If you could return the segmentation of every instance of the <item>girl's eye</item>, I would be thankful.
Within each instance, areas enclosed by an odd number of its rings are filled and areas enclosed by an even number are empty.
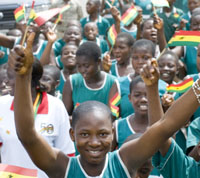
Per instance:
[[[100,137],[105,137],[109,134],[106,133],[100,133]]]
[[[87,133],[81,133],[81,136],[84,137],[88,137],[90,135]]]
[[[144,61],[145,60],[148,60],[149,58],[149,56],[143,56]]]

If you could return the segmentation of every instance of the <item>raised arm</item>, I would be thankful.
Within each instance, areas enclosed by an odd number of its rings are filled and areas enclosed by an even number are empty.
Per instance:
[[[7,35],[1,34],[0,35],[0,46],[1,46],[12,49],[14,45],[15,41],[15,38],[6,36]]]
[[[56,36],[57,37],[55,33],[56,32],[50,31],[48,31],[46,35],[48,39],[48,41],[47,46],[46,46],[44,51],[40,59],[40,61],[43,66],[48,64],[51,63],[54,65],[56,65],[55,63],[53,50],[52,49],[53,44],[56,40]]]
[[[14,112],[16,129],[18,137],[34,163],[41,169],[46,172],[49,177],[64,177],[66,167],[69,159],[63,153],[56,151],[50,147],[46,141],[37,133],[34,127],[34,118],[33,105],[31,93],[31,79],[33,58],[32,49],[32,44],[34,37],[34,32],[28,37],[27,48],[25,49],[20,46],[16,47],[11,53],[10,60],[13,60],[13,68],[16,72],[16,76],[14,106]],[[26,67],[25,72],[21,72],[22,67]]]
[[[136,169],[146,160],[155,154],[155,153],[170,137],[186,123],[198,107],[199,105],[196,95],[195,96],[194,91],[198,94],[200,94],[200,90],[196,88],[193,90],[192,88],[176,101],[169,109],[162,118],[162,119],[157,122],[150,127],[139,139],[131,141],[125,144],[120,150],[120,155],[123,161],[127,167],[130,172],[133,168],[132,167],[134,164]],[[156,119],[157,116],[162,115],[161,105],[159,103],[158,107],[150,113],[150,117],[154,117],[154,121],[152,119],[152,124]],[[151,82],[154,78],[153,72],[154,74],[155,69],[151,69],[152,72],[147,76]],[[200,84],[200,80],[197,80],[198,84]],[[156,102],[155,100],[151,102]],[[152,114],[155,112],[155,115]]]

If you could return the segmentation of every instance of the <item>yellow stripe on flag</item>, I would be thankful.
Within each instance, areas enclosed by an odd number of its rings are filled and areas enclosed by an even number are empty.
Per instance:
[[[189,87],[193,84],[193,81],[189,81],[189,82],[185,84],[182,86],[176,86],[178,87],[174,86],[171,86],[167,87],[167,90],[183,90]]]
[[[132,9],[129,13],[122,21],[124,23],[126,23],[130,18],[136,14],[137,14],[137,10],[136,9]]]
[[[181,42],[182,41],[186,41],[191,42],[200,41],[200,36],[187,36],[177,35],[173,37],[172,37],[170,41],[168,42],[169,44],[176,41],[177,43],[177,41]]]
[[[112,105],[116,105],[120,103],[119,102],[121,98],[119,94],[118,95],[111,103]]]
[[[24,15],[24,11],[19,11],[19,12],[15,14],[15,19],[17,19],[21,16]]]

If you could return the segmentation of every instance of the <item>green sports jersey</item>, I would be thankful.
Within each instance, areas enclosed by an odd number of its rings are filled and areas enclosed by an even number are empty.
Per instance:
[[[87,174],[81,165],[80,160],[80,156],[72,157],[70,159],[66,172],[65,178],[130,178],[129,172],[124,164],[121,159],[118,151],[114,151],[116,152],[109,152],[106,156],[105,164],[102,173],[98,176],[92,177],[87,175]]]
[[[96,89],[89,88],[86,83],[84,79],[80,73],[78,73],[76,74],[70,75],[69,79],[70,79],[72,90],[72,95],[73,105],[76,106],[76,104],[86,102],[84,101],[95,100],[101,102],[107,105],[108,105],[109,101],[109,93],[111,88],[116,81],[116,83],[118,82],[116,79],[116,78],[109,74],[105,73],[104,83],[103,84],[100,88]],[[120,91],[119,92],[120,94]]]
[[[187,148],[192,147],[198,145],[198,144],[200,141],[200,117],[197,118],[193,121],[191,123],[188,128],[187,143],[186,141]]]
[[[110,24],[107,19],[104,18],[100,16],[99,15],[96,23],[98,28],[98,30],[100,39],[105,39],[107,32],[107,30],[110,26]],[[82,18],[80,21],[82,28],[83,30],[85,25],[85,24],[89,22],[90,22],[92,21],[88,18],[90,17],[84,17],[86,18]]]
[[[9,52],[10,54],[9,48],[6,48],[2,46],[0,46],[0,51],[4,52],[4,56],[1,58],[0,59],[0,65],[5,64],[3,63],[7,63],[8,59]]]
[[[165,12],[164,12],[162,8],[161,8],[157,10],[156,11],[156,12],[160,18],[162,18],[164,22],[164,29],[165,35],[167,42],[169,41],[175,32],[176,28],[175,26],[179,26],[179,25],[181,18],[182,14],[183,16],[183,11],[180,9],[178,9],[174,7],[173,8],[170,14],[168,15],[167,16]],[[151,16],[153,16],[152,14]]]
[[[160,172],[163,176],[165,178],[199,178],[200,176],[200,162],[196,162],[192,157],[186,156],[182,150],[176,143],[172,138],[172,142],[170,147],[167,153],[164,157],[158,151],[153,157],[153,164]]]

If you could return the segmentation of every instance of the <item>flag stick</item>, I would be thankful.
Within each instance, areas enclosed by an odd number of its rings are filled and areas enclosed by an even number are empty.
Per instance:
[[[21,42],[22,47],[23,46],[25,42],[26,38],[28,32],[29,26],[26,26],[25,32],[23,36],[23,38]]]
[[[106,0],[107,5],[111,8],[112,8],[112,5]]]
[[[162,55],[163,55],[167,48],[165,47],[162,51],[157,59],[157,62],[159,60]]]
[[[56,28],[58,23],[55,23],[52,29],[54,31]]]
[[[24,33],[23,39],[22,39],[21,44],[23,46],[25,42],[29,27],[29,25],[27,21],[27,26],[26,26],[25,33]],[[31,7],[31,10],[29,14],[29,18],[30,18],[31,12],[34,9],[35,0],[32,1],[32,7]],[[29,21],[29,20],[28,20]]]

